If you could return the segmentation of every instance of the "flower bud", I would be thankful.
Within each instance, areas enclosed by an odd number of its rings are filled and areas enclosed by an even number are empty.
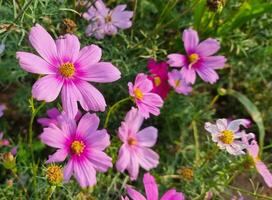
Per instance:
[[[63,171],[61,167],[57,165],[49,165],[51,166],[47,167],[46,172],[46,177],[49,183],[53,185],[58,185],[62,183],[63,179]]]

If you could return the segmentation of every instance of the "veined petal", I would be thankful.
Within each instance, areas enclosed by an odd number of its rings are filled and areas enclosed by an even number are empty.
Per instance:
[[[186,83],[189,83],[194,84],[196,79],[196,73],[194,69],[192,68],[183,67],[181,70],[182,77],[183,77]]]
[[[201,78],[203,80],[206,82],[209,82],[210,84],[214,84],[219,78],[218,74],[216,73],[214,69],[207,67],[206,67],[202,65],[202,66],[196,69],[196,70],[198,74]]]
[[[197,46],[199,42],[199,40],[198,33],[194,30],[190,28],[189,29],[185,29],[183,33],[182,39],[183,39],[185,49],[188,54],[189,54],[195,51]]]
[[[90,147],[91,148],[96,149],[102,151],[107,147],[110,145],[110,137],[106,130],[104,129],[102,130],[98,130],[94,132],[88,133],[86,137],[85,138],[86,141]]]
[[[158,190],[158,186],[157,185],[154,177],[149,173],[145,173],[144,176],[143,181],[145,189],[147,199],[150,200],[158,200],[159,198]]]
[[[77,129],[77,133],[81,134],[82,135],[86,135],[93,134],[98,128],[100,120],[98,116],[95,114],[86,113],[80,120]]]
[[[137,140],[139,144],[139,145],[147,147],[151,147],[154,146],[157,140],[158,132],[157,134],[158,130],[157,129],[151,126],[150,127],[146,127],[148,128],[143,129],[136,134]]]
[[[81,49],[78,56],[77,60],[75,61],[75,65],[79,67],[77,68],[83,69],[93,65],[99,62],[101,58],[102,54],[102,52],[101,48],[96,45],[90,45]]]
[[[215,39],[209,38],[205,40],[200,43],[197,47],[197,53],[198,53],[202,56],[209,56],[215,54],[220,48],[220,43]]]
[[[73,163],[74,163],[73,159],[70,159],[67,164],[64,168],[63,173],[65,183],[66,181],[67,183],[70,179],[73,173],[73,168],[74,170]]]
[[[146,200],[146,199],[142,194],[130,187],[127,187],[127,192],[130,198],[132,198],[132,200]]]
[[[186,65],[187,64],[187,60],[186,56],[182,55],[183,54],[174,53],[172,54],[170,54],[167,56],[168,60],[167,62],[170,66],[175,67],[182,67]]]
[[[224,68],[225,64],[227,60],[224,56],[210,56],[208,57],[204,57],[203,60],[203,65],[210,68],[215,69],[220,69]]]
[[[123,172],[124,172],[124,171],[127,167],[130,161],[130,155],[129,151],[126,147],[124,143],[119,150],[118,159],[116,163],[116,167],[118,171]]]
[[[141,167],[147,170],[149,170],[156,167],[159,163],[159,155],[155,152],[152,150],[148,148],[142,147],[138,147],[137,150],[136,154],[138,158],[138,161]]]
[[[68,151],[64,148],[62,149],[57,150],[54,154],[49,156],[49,158],[46,162],[46,163],[59,162],[63,162],[66,158],[68,154]]]
[[[238,120],[234,120],[229,123],[227,127],[227,129],[232,131],[235,132],[239,131],[240,127],[240,126],[244,126],[246,128],[250,125],[250,121],[246,119],[236,119]]]
[[[56,148],[65,148],[65,143],[68,138],[68,135],[67,135],[55,125],[53,124],[51,124],[50,127],[46,128],[43,129],[43,132],[39,137],[43,143],[49,146]]]
[[[107,172],[105,171],[109,170],[107,169],[112,167],[112,159],[107,154],[102,151],[94,149],[91,149],[88,153],[87,155],[88,159],[92,164],[94,168],[98,171],[103,172]]]

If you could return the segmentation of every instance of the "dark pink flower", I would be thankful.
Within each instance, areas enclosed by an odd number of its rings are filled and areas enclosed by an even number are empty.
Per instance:
[[[127,188],[127,192],[129,196],[132,200],[159,200],[159,197],[158,187],[156,183],[155,178],[149,173],[145,173],[143,181],[145,189],[146,197],[145,197],[140,193],[129,186]],[[160,199],[161,200],[185,200],[185,197],[183,193],[179,192],[178,192],[174,189],[169,189]]]
[[[9,140],[7,139],[5,139],[3,138],[4,134],[3,132],[0,132],[0,147],[3,146],[9,146],[10,144]]]
[[[131,82],[128,83],[129,91],[130,96],[134,98],[134,100],[141,114],[144,118],[148,118],[150,117],[150,113],[156,116],[160,115],[160,109],[163,105],[163,101],[161,97],[157,94],[151,92],[153,88],[153,84],[151,80],[148,79],[147,75],[143,74],[144,73],[139,73],[136,77],[134,86]]]
[[[30,42],[40,56],[26,52],[17,52],[16,56],[19,60],[20,67],[28,72],[44,75],[33,84],[32,93],[34,98],[40,101],[52,102],[61,94],[62,104],[64,111],[68,114],[70,118],[74,118],[78,111],[78,101],[85,111],[104,111],[106,106],[105,100],[102,94],[92,85],[87,81],[102,83],[112,82],[118,80],[120,77],[120,71],[109,62],[100,62],[102,51],[98,46],[94,45],[87,46],[81,49],[79,40],[75,35],[67,34],[59,38],[55,42],[53,39],[43,27],[38,24],[32,28],[29,35]]]
[[[206,39],[206,40],[199,43],[198,33],[194,30],[190,28],[183,31],[183,38],[184,45],[187,55],[183,55],[179,53],[169,54],[168,57],[168,64],[173,67],[182,67],[181,72],[186,82],[194,84],[196,79],[196,73],[206,82],[208,82],[212,84],[216,82],[219,78],[219,77],[215,70],[223,68],[227,59],[223,56],[212,56],[220,49],[220,45],[217,40],[210,38]]]
[[[162,62],[158,63],[153,59],[149,59],[148,61],[147,68],[148,68],[150,73],[152,75],[147,77],[153,82],[153,88],[151,92],[155,93],[159,95],[164,99],[166,98],[170,90],[170,87],[168,83],[168,65],[166,62]]]

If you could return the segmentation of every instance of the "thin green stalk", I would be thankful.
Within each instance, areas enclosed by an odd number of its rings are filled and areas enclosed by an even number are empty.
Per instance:
[[[116,108],[121,104],[131,99],[129,98],[131,97],[127,97],[127,98],[122,99],[114,104],[115,105],[111,106],[107,114],[104,125],[104,128],[107,128],[108,126],[109,119],[111,115],[115,109]]]
[[[199,139],[198,132],[195,120],[193,120],[192,123],[194,137],[195,143],[195,163],[197,166],[200,160],[200,150]]]
[[[263,200],[267,199],[265,200],[272,200],[272,197],[270,197],[259,194],[248,191],[234,186],[229,185],[228,187],[227,185],[228,188],[240,191],[240,192],[245,193],[252,196],[257,197],[259,197],[263,199]]]

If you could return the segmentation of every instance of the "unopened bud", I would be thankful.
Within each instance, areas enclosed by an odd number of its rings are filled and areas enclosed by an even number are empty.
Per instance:
[[[63,171],[61,167],[57,165],[49,165],[51,166],[47,167],[46,172],[46,177],[49,183],[55,185],[61,184],[63,180]]]

